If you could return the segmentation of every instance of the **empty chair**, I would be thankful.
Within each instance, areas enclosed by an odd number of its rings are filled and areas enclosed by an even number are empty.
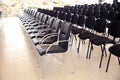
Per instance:
[[[85,20],[85,16],[83,15],[82,15],[78,17],[77,23],[78,27],[73,27],[72,29],[72,33],[75,35],[82,32],[84,29]]]
[[[109,48],[109,52],[110,52],[107,64],[106,68],[106,72],[108,72],[109,62],[110,64],[111,54],[112,54],[118,58],[118,62],[120,66],[120,44],[116,44],[118,45],[114,45]]]
[[[57,36],[59,37],[58,41],[57,41],[50,45],[41,45],[37,46],[37,50],[41,56],[54,53],[62,53],[67,51],[68,47],[69,38],[72,27],[71,23],[66,22],[62,22],[64,23],[62,24],[60,34]],[[59,44],[54,44],[57,43]]]
[[[84,31],[83,27],[84,29],[85,20],[85,16],[84,15],[80,15],[78,18],[77,23],[76,23],[78,27],[74,27],[74,25],[72,29],[72,35],[73,33],[76,39],[76,35],[82,32],[83,31]],[[81,27],[82,27],[82,28],[81,29]]]
[[[29,27],[26,27],[28,33],[30,34],[31,33],[31,27],[35,26],[44,25],[46,24],[48,20],[48,16],[46,15],[44,15],[44,16],[41,22],[40,22],[36,24],[29,24],[28,23]],[[30,30],[28,30],[29,28]]]
[[[116,44],[115,39],[120,37],[120,21],[112,21],[110,24],[110,26],[108,30],[108,34],[114,39],[108,38],[110,37],[96,36],[90,39],[91,45],[94,45],[92,44],[99,46],[101,46],[101,51],[102,51],[100,63],[99,67],[101,67],[102,61],[104,55],[105,49],[106,44]],[[89,55],[90,57],[91,55],[91,51]]]
[[[30,35],[31,38],[35,38],[35,35],[39,34],[40,32],[49,31],[50,30],[52,26],[54,21],[54,17],[49,17],[49,18],[46,24],[44,25],[33,26],[33,30],[32,28]]]
[[[93,47],[94,42],[98,41],[99,43],[99,38],[93,41],[92,39],[96,37],[96,38],[101,35],[102,36],[104,36],[106,29],[107,23],[106,19],[97,19],[95,23],[94,28],[93,27],[94,32],[93,36],[90,38],[88,48],[87,54],[86,58],[88,58],[88,54],[92,52],[90,51],[94,48]],[[103,50],[103,46],[101,44],[100,48],[101,46],[101,52]],[[100,45],[98,44],[94,44],[98,46]],[[89,58],[90,60],[90,56],[89,54]],[[93,42],[93,43],[92,44],[92,42]],[[105,50],[105,47],[104,48]]]
[[[75,35],[75,39],[77,39],[76,36],[76,34],[74,34],[74,29],[76,29],[77,25],[77,23],[79,15],[77,14],[73,14],[72,16],[71,23],[73,24],[72,33],[74,37]]]
[[[59,36],[58,34],[59,39],[53,43],[49,45],[40,45],[36,46],[38,53],[40,56],[44,56],[44,59],[42,67],[43,65],[43,73],[44,73],[45,67],[45,59],[49,53],[49,55],[58,54],[65,54],[65,53],[68,49],[68,45],[70,34],[72,28],[72,24],[65,21],[64,21],[61,27],[61,30]],[[64,60],[56,56],[58,60],[60,60],[63,64],[66,64],[62,62]],[[70,71],[68,72],[72,72],[72,73],[76,71],[74,70],[75,71]],[[43,78],[45,75],[45,74],[43,74]],[[72,62],[73,62],[72,58],[71,61]]]
[[[83,40],[90,39],[93,34],[94,33],[91,33],[95,23],[95,17],[93,16],[88,16],[85,21],[85,27],[89,29],[85,31],[84,30],[81,34],[80,32],[78,36],[79,38],[79,42],[77,50],[77,52],[79,52],[80,42],[80,40]]]
[[[35,38],[32,39],[34,44],[36,45],[40,43],[38,42],[41,41],[41,38],[46,35],[49,34],[53,33],[52,34],[58,33],[61,26],[61,20],[59,19],[55,19],[53,23],[51,28],[48,30],[42,31],[41,33],[35,34]]]

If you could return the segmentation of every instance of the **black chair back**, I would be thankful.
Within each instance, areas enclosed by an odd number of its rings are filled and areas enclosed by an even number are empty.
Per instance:
[[[60,19],[58,19],[56,18],[53,23],[52,27],[50,28],[52,28],[51,33],[58,33],[59,29],[60,29],[62,24]]]
[[[95,22],[95,17],[93,16],[88,16],[85,21],[85,27],[90,28],[88,29],[93,29]]]
[[[95,31],[100,33],[104,33],[106,29],[106,25],[107,23],[106,19],[97,19],[95,23],[94,28]]]
[[[64,21],[61,27],[61,30],[59,36],[59,40],[69,40],[70,33],[72,29],[72,24],[68,22],[65,21],[65,23]],[[59,45],[63,48],[67,50],[68,48],[68,42],[60,42]]]
[[[69,12],[68,14],[67,12],[66,20],[67,22],[71,22],[72,15],[73,14]]]
[[[108,34],[109,34],[115,38],[120,37],[120,21],[112,21],[110,24],[110,26],[108,30]]]
[[[77,24],[78,25],[82,27],[84,27],[85,21],[85,16],[80,15],[78,19]]]

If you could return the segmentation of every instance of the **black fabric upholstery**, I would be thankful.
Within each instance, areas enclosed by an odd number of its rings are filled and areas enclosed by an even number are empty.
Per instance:
[[[57,41],[57,38],[53,37],[54,38],[49,38],[45,40],[44,40],[43,44],[51,44],[56,41]],[[38,45],[40,42],[42,38],[33,38],[32,40],[34,44],[34,45]]]
[[[77,22],[79,15],[77,14],[73,14],[71,19],[71,23],[76,24],[77,24]]]
[[[94,34],[88,31],[85,31],[81,33],[77,36],[81,39],[83,40],[90,39],[93,35],[94,37]]]
[[[118,45],[111,46],[109,49],[110,53],[116,56],[120,57],[120,44],[116,44]]]
[[[93,29],[95,22],[95,17],[91,16],[87,17],[87,18],[85,22],[85,27],[90,28],[88,29]],[[88,39],[93,36],[93,33],[92,33],[88,31],[84,31],[78,35],[79,38],[84,40],[87,39]]]
[[[72,17],[72,13],[68,13],[66,17],[66,21],[69,22],[70,22]]]
[[[31,38],[34,38],[36,35],[36,37],[40,37],[41,38],[47,34],[52,33],[58,33],[58,32],[60,28],[62,23],[60,19],[55,19],[51,28],[46,28],[38,31],[42,33],[33,34],[32,33]]]
[[[94,16],[90,16],[86,18],[85,23],[85,27],[92,29],[94,26],[95,21],[95,17]]]
[[[71,29],[72,31],[72,24],[68,23],[69,22],[64,22],[62,26],[61,27],[60,35],[59,36],[59,40],[68,40],[70,35]],[[60,42],[59,44],[62,48],[67,49],[68,47],[68,42]]]
[[[72,32],[74,35],[75,35],[82,32],[84,30],[77,27],[74,27],[73,25]]]
[[[98,36],[96,35],[95,37],[90,39],[91,42],[96,45],[106,44],[110,43],[115,44],[115,41],[112,40],[106,37]]]
[[[112,21],[109,28],[108,33],[112,36],[114,36],[114,38],[119,37],[120,37],[120,21]]]
[[[85,16],[79,16],[77,23],[77,25],[81,26],[79,27],[84,27],[85,21]],[[82,29],[81,29],[75,26],[73,26],[72,31],[73,34],[75,35],[81,33],[81,32],[86,30]]]
[[[48,53],[62,53],[66,51],[67,50],[59,46],[55,45],[54,45],[49,49]],[[45,55],[46,51],[46,49],[50,46],[46,45],[43,45],[45,46],[37,46],[37,50],[41,56]]]
[[[98,32],[100,33],[104,33],[106,28],[106,23],[107,25],[106,19],[97,19],[96,21],[93,29]]]
[[[59,41],[64,40],[68,40],[69,38],[72,27],[72,24],[67,22],[63,22],[63,24],[61,26],[61,30],[59,36]],[[59,42],[58,45],[54,45],[49,49],[47,54],[56,53],[62,53],[66,51],[67,51],[68,47],[68,41],[64,42]],[[37,48],[37,50],[41,56],[45,55],[46,53],[46,51],[49,46],[50,45],[38,45]]]
[[[85,22],[85,16],[79,16],[77,23],[77,25],[81,26],[82,28],[84,26]]]

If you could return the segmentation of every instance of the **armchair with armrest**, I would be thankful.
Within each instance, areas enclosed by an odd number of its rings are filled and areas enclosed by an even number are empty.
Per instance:
[[[65,21],[64,21],[61,26],[61,29],[59,33],[57,34],[53,34],[42,39],[43,41],[40,42],[42,43],[36,46],[38,52],[40,56],[45,56],[45,58],[48,54],[52,54],[50,55],[58,53],[59,55],[60,53],[64,54],[62,53],[66,54],[64,53],[68,50],[68,46],[70,34],[72,28],[72,24]],[[51,44],[49,44],[43,45],[47,38],[49,40],[52,38],[49,38],[54,36],[57,36],[57,40]],[[74,73],[75,69],[74,71],[69,71],[73,73]],[[59,61],[61,59],[57,57]]]

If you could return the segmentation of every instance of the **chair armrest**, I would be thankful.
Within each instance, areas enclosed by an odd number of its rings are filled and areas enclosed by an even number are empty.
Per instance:
[[[39,41],[39,44],[43,44],[44,41],[48,39],[53,37],[57,37],[58,39],[58,34],[53,34],[49,35],[43,38]]]
[[[47,55],[48,52],[50,48],[54,45],[58,45],[59,42],[69,42],[71,40],[60,40],[55,42],[51,44],[50,44],[46,51],[45,55]]]
[[[44,29],[38,32],[41,33],[39,34],[46,32],[48,32],[52,30],[51,28],[46,28],[48,29]]]
[[[58,33],[50,33],[48,34],[47,34],[40,39],[43,39],[47,37],[47,36],[54,35],[58,35]],[[36,38],[38,38],[37,35]]]

